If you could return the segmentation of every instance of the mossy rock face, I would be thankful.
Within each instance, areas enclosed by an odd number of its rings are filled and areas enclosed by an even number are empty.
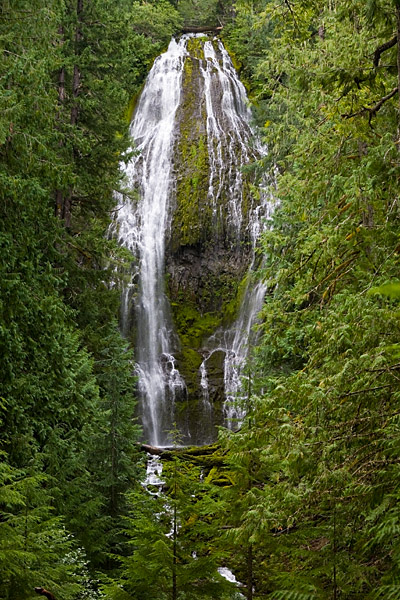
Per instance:
[[[181,351],[176,353],[176,357],[179,370],[186,382],[189,397],[194,397],[199,396],[201,376],[200,373],[200,366],[204,359],[202,348],[203,341],[214,332],[220,323],[220,317],[213,313],[209,313],[201,314],[194,302],[187,302],[182,297],[180,302],[174,302],[172,307],[175,325],[177,329],[181,343]]]
[[[175,157],[175,172],[177,177],[176,190],[176,205],[173,217],[172,227],[171,246],[172,253],[178,252],[180,247],[188,245],[193,246],[206,239],[210,232],[211,208],[203,201],[207,196],[210,170],[208,157],[206,111],[205,99],[199,92],[202,84],[201,61],[205,58],[199,38],[191,38],[188,43],[188,50],[190,55],[185,58],[182,86],[182,101],[178,111],[179,133]]]
[[[218,405],[221,409],[224,401],[224,387],[223,383],[224,379],[224,364],[226,353],[222,350],[216,350],[210,354],[206,361],[206,365],[208,377],[209,396],[213,398],[214,404]]]
[[[244,150],[233,134],[230,138],[230,152],[237,153],[237,160],[228,159],[229,152],[221,145],[217,150],[225,169],[219,182],[217,170],[212,172],[207,124],[207,103],[204,86],[204,71],[206,67],[203,43],[211,38],[195,37],[188,40],[188,54],[185,58],[182,81],[181,102],[177,112],[178,128],[174,153],[174,173],[176,180],[171,212],[171,228],[166,250],[166,287],[172,308],[175,330],[180,340],[180,349],[175,352],[176,364],[187,385],[188,397],[186,417],[190,431],[196,428],[196,420],[205,409],[202,395],[200,366],[209,354],[206,341],[221,327],[230,327],[238,314],[243,288],[252,253],[249,231],[249,216],[254,204],[251,188],[251,177],[240,173],[240,154]],[[213,424],[221,424],[224,395],[224,352],[212,352],[207,361],[209,401],[214,412],[212,418]],[[215,75],[215,86],[210,88],[215,108],[223,104],[226,91]],[[231,196],[232,183],[239,174],[243,181],[239,199]],[[240,202],[238,223],[232,221],[232,205],[234,201]],[[219,127],[229,126],[222,112],[219,118]],[[212,42],[220,63],[222,59],[217,41]],[[215,199],[210,192],[211,186],[219,192]],[[213,149],[217,148],[219,142],[213,138]],[[218,68],[211,66],[213,78]]]
[[[250,210],[253,202],[250,191],[250,183],[244,175],[240,202],[241,224],[233,223],[229,220],[230,204],[234,200],[230,196],[230,182],[237,176],[238,166],[230,164],[227,151],[222,145],[218,149],[221,162],[226,164],[223,177],[223,185],[217,180],[218,172],[210,166],[210,152],[207,128],[207,103],[205,94],[204,73],[206,66],[204,55],[204,44],[208,37],[188,39],[188,54],[185,58],[182,83],[182,99],[177,115],[179,129],[176,143],[174,167],[176,177],[175,202],[171,217],[171,234],[167,250],[167,268],[170,298],[174,301],[178,294],[183,292],[186,300],[194,303],[202,314],[217,311],[223,313],[225,305],[235,297],[238,285],[247,271],[251,252],[248,227]],[[215,106],[223,104],[226,91],[217,78],[209,92],[217,99]],[[233,135],[230,143],[237,154],[243,151]],[[210,187],[219,190],[217,200],[210,196]],[[214,48],[221,62],[217,41],[213,41]],[[225,126],[222,110],[219,118],[220,126]],[[213,138],[213,144],[218,145],[218,141]],[[227,320],[222,314],[221,320]]]
[[[184,346],[196,349],[201,349],[203,340],[214,332],[221,322],[219,315],[211,312],[203,313],[200,312],[195,302],[186,300],[182,297],[179,302],[174,302],[172,306],[174,321],[178,331],[180,339]]]
[[[131,124],[136,107],[138,100],[143,89],[142,85],[130,99],[125,111],[125,118],[128,123]]]

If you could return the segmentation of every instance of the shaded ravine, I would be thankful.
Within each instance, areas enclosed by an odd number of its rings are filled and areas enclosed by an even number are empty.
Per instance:
[[[121,326],[124,334],[134,338],[141,412],[145,439],[154,446],[168,446],[173,422],[177,422],[184,443],[203,444],[215,439],[215,425],[229,421],[229,405],[239,389],[240,371],[245,360],[249,332],[262,303],[263,289],[248,282],[236,317],[225,318],[226,301],[234,301],[237,288],[228,299],[220,282],[228,280],[231,288],[238,277],[243,279],[254,260],[255,233],[265,212],[249,193],[249,182],[243,174],[243,166],[257,159],[261,150],[254,145],[250,122],[251,116],[244,89],[221,42],[194,35],[185,35],[178,41],[172,40],[166,53],[156,59],[138,102],[131,127],[131,133],[137,153],[126,169],[127,186],[132,190],[128,197],[119,196],[113,230],[120,243],[132,252],[136,266],[132,278],[123,295],[121,309]],[[176,315],[180,302],[189,302],[200,318],[206,317],[214,326],[214,332],[206,328],[196,346],[189,348],[191,355],[199,355],[190,370],[183,358],[188,353],[185,329],[179,328]],[[221,406],[215,403],[208,386],[207,361],[202,359],[221,346],[225,355],[225,373],[220,384],[226,387],[225,418]],[[208,298],[211,275],[215,280],[216,298]],[[204,155],[201,169],[196,173],[196,161],[202,151]],[[198,381],[198,390],[193,390],[193,382]]]

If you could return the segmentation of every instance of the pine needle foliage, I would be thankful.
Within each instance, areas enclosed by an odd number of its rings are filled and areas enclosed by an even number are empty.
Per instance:
[[[391,1],[363,2],[269,1],[257,6],[253,34],[266,51],[253,68],[253,77],[264,82],[263,131],[269,152],[263,166],[276,172],[274,195],[278,200],[272,226],[261,239],[265,261],[259,273],[268,283],[269,289],[263,310],[262,340],[255,353],[253,410],[250,421],[224,442],[231,453],[231,466],[238,480],[229,492],[237,509],[232,536],[253,541],[256,560],[254,597],[281,598],[339,598],[397,597],[399,421],[398,348],[399,326],[398,305],[398,122],[397,5]],[[237,4],[239,14],[248,14],[250,3],[244,1]],[[267,23],[271,34],[265,41],[257,35]],[[249,456],[253,462],[253,479],[248,480]],[[245,61],[246,47],[240,47]]]
[[[124,493],[137,477],[135,443],[139,432],[133,420],[134,404],[131,353],[117,328],[120,288],[119,270],[129,269],[130,259],[107,234],[115,202],[113,194],[124,187],[119,163],[131,155],[128,126],[133,103],[151,63],[181,24],[176,10],[166,1],[150,8],[143,2],[88,0],[6,0],[0,4],[0,279],[0,371],[2,415],[0,426],[1,473],[7,498],[2,505],[0,523],[6,545],[0,563],[1,598],[34,597],[33,586],[46,585],[60,600],[82,593],[69,587],[69,571],[85,572],[86,554],[92,567],[108,568],[106,555],[118,545],[119,520],[125,511]],[[24,510],[30,539],[23,536]],[[6,537],[16,541],[10,548]],[[25,552],[23,539],[30,541]]]
[[[145,489],[139,489],[128,495],[131,507],[130,516],[125,519],[126,525],[124,531],[129,549],[128,556],[120,558],[121,566],[120,578],[104,589],[113,600],[122,600],[128,597],[146,599],[168,600],[210,598],[230,599],[235,593],[235,587],[218,573],[218,568],[223,562],[225,554],[223,546],[219,543],[217,524],[214,520],[221,508],[218,491],[204,481],[200,480],[200,469],[175,455],[172,460],[165,463],[162,477],[164,481],[164,492],[153,496]]]

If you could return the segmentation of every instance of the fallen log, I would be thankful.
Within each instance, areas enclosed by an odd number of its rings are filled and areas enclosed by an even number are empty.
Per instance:
[[[146,444],[139,444],[141,450],[148,453],[152,455],[161,456],[168,450],[165,448],[156,447]]]
[[[212,33],[217,34],[221,32],[223,28],[222,26],[203,26],[191,27],[189,26],[182,29],[182,33]]]
[[[142,443],[138,443],[140,450],[154,456],[158,456],[164,460],[171,460],[177,455],[183,460],[191,461],[205,467],[210,467],[225,464],[226,460],[226,452],[221,450],[220,446],[217,441],[216,443],[204,446],[183,446],[157,447]]]
[[[143,443],[139,443],[140,449],[152,455],[162,456],[166,455],[179,454],[185,454],[193,456],[199,456],[212,454],[220,449],[220,447],[218,443],[211,444],[203,446],[175,446],[157,447],[147,444]]]

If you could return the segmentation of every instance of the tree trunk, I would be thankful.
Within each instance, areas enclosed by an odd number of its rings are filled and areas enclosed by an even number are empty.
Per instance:
[[[172,600],[177,600],[177,571],[176,573],[177,565],[177,516],[176,497],[175,500],[173,520],[173,558],[172,581]]]
[[[79,113],[79,109],[77,101],[80,91],[81,78],[81,74],[78,66],[74,64],[73,78],[72,85],[73,99],[73,103],[71,111],[71,116],[70,121],[73,126],[77,124],[78,120]],[[78,31],[77,34],[78,36]]]
[[[173,498],[174,502],[173,517],[173,554],[172,577],[172,600],[177,600],[177,535],[178,531],[177,522],[177,467],[176,460],[175,459],[174,466],[174,491]]]
[[[337,549],[336,526],[336,507],[334,504],[333,513],[333,569],[333,600],[337,600],[338,595],[337,580],[337,566],[336,562],[337,556]]]
[[[78,99],[81,87],[81,73],[78,64],[75,63],[73,71],[72,86],[72,105],[70,117],[70,122],[72,126],[76,126],[79,118],[79,108]],[[77,0],[76,10],[77,18],[77,25],[75,33],[75,60],[80,54],[80,43],[83,38],[82,28],[83,18],[83,0]],[[64,199],[62,216],[64,220],[65,227],[69,229],[71,225],[72,209],[72,188]]]
[[[207,33],[211,32],[216,34],[221,32],[223,28],[222,26],[199,26],[195,27],[195,26],[191,27],[190,26],[182,28],[182,33]]]
[[[76,125],[79,117],[79,107],[77,101],[77,99],[80,93],[81,81],[81,73],[77,64],[75,63],[73,73],[72,89],[73,99],[73,103],[71,111],[71,125]],[[80,43],[83,38],[82,28],[83,20],[83,0],[77,0],[77,5],[76,9],[77,17],[77,25],[75,35],[75,57],[80,56]]]
[[[63,65],[59,72],[58,79],[58,101],[59,109],[57,115],[57,120],[60,121],[62,117],[62,109],[65,103],[66,94],[65,93],[65,68]],[[55,193],[55,213],[57,217],[62,218],[64,201],[64,195],[62,189],[57,189]],[[64,41],[63,34],[64,36],[64,30],[62,26],[58,30],[59,35],[61,36],[60,40],[60,44],[63,45]],[[59,147],[62,148],[64,144],[62,138],[60,138]]]
[[[63,66],[60,70],[59,74],[58,89],[58,101],[60,106],[63,106],[65,102],[65,67]]]
[[[246,596],[247,600],[253,600],[253,548],[251,543],[248,548],[247,555],[247,583],[246,581],[247,592]]]
[[[398,88],[398,98],[399,114],[398,121],[397,142],[398,146],[400,142],[400,4],[397,3],[396,10],[396,17],[397,31],[396,29],[397,37],[397,62],[398,78],[397,82]]]
[[[220,445],[216,443],[211,444],[207,446],[188,446],[178,447],[174,446],[164,447],[161,448],[138,442],[137,444],[141,451],[154,455],[159,456],[167,460],[173,459],[177,455],[183,455],[184,459],[186,455],[189,457],[197,457],[208,456],[217,453],[221,450]],[[218,454],[215,460],[219,463],[223,462],[223,454]]]
[[[113,402],[112,413],[111,430],[110,434],[111,438],[111,477],[110,500],[110,512],[111,516],[116,517],[118,513],[118,502],[117,485],[119,473],[118,456],[117,431],[118,415],[118,406],[117,393],[114,385],[111,392],[112,394]]]

